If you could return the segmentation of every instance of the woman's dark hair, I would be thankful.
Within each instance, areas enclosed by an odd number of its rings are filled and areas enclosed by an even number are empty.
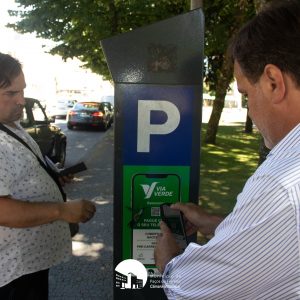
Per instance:
[[[21,73],[22,69],[21,63],[18,60],[7,54],[0,53],[0,88],[4,88],[10,86],[13,79],[14,79]]]
[[[253,83],[257,82],[264,70],[264,67],[268,64],[274,64],[284,72],[289,74],[295,81],[298,86],[300,86],[300,0],[279,0],[273,1],[263,10],[243,27],[236,36],[231,46],[231,51],[232,59],[238,62],[246,77]]]

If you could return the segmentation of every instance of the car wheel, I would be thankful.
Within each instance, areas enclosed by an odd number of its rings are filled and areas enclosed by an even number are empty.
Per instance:
[[[63,140],[60,144],[59,150],[57,156],[57,162],[59,162],[62,168],[64,166],[66,158],[66,142],[64,141]]]
[[[108,128],[108,123],[103,123],[102,128],[103,131],[106,131]]]
[[[68,123],[67,124],[67,128],[71,130],[73,129],[73,125],[72,125]]]

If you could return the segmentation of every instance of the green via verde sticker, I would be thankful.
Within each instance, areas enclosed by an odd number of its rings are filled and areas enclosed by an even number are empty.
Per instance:
[[[157,236],[160,232],[159,223],[161,219],[160,212],[160,205],[163,203],[187,202],[189,197],[189,174],[190,168],[181,166],[150,166],[145,167],[141,166],[126,166],[124,169],[123,214],[123,259],[132,258],[138,260],[146,266],[154,267],[154,260],[153,253],[156,243]]]

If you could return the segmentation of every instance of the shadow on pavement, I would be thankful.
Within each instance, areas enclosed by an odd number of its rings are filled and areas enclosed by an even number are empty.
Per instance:
[[[94,201],[96,205],[97,211],[91,221],[85,224],[80,224],[80,232],[73,239],[73,257],[67,262],[54,267],[50,270],[49,285],[49,299],[66,300],[70,299],[75,300],[112,299],[113,275],[113,185],[113,131],[109,130],[99,144],[86,155],[84,160],[88,168],[87,171],[78,174],[73,183],[66,186],[65,190],[70,200],[79,199],[85,199]]]

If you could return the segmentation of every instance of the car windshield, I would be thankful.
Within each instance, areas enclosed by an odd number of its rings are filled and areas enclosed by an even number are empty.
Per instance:
[[[81,109],[88,110],[92,110],[99,109],[99,103],[76,103],[74,107],[74,109],[79,110],[83,110]]]

